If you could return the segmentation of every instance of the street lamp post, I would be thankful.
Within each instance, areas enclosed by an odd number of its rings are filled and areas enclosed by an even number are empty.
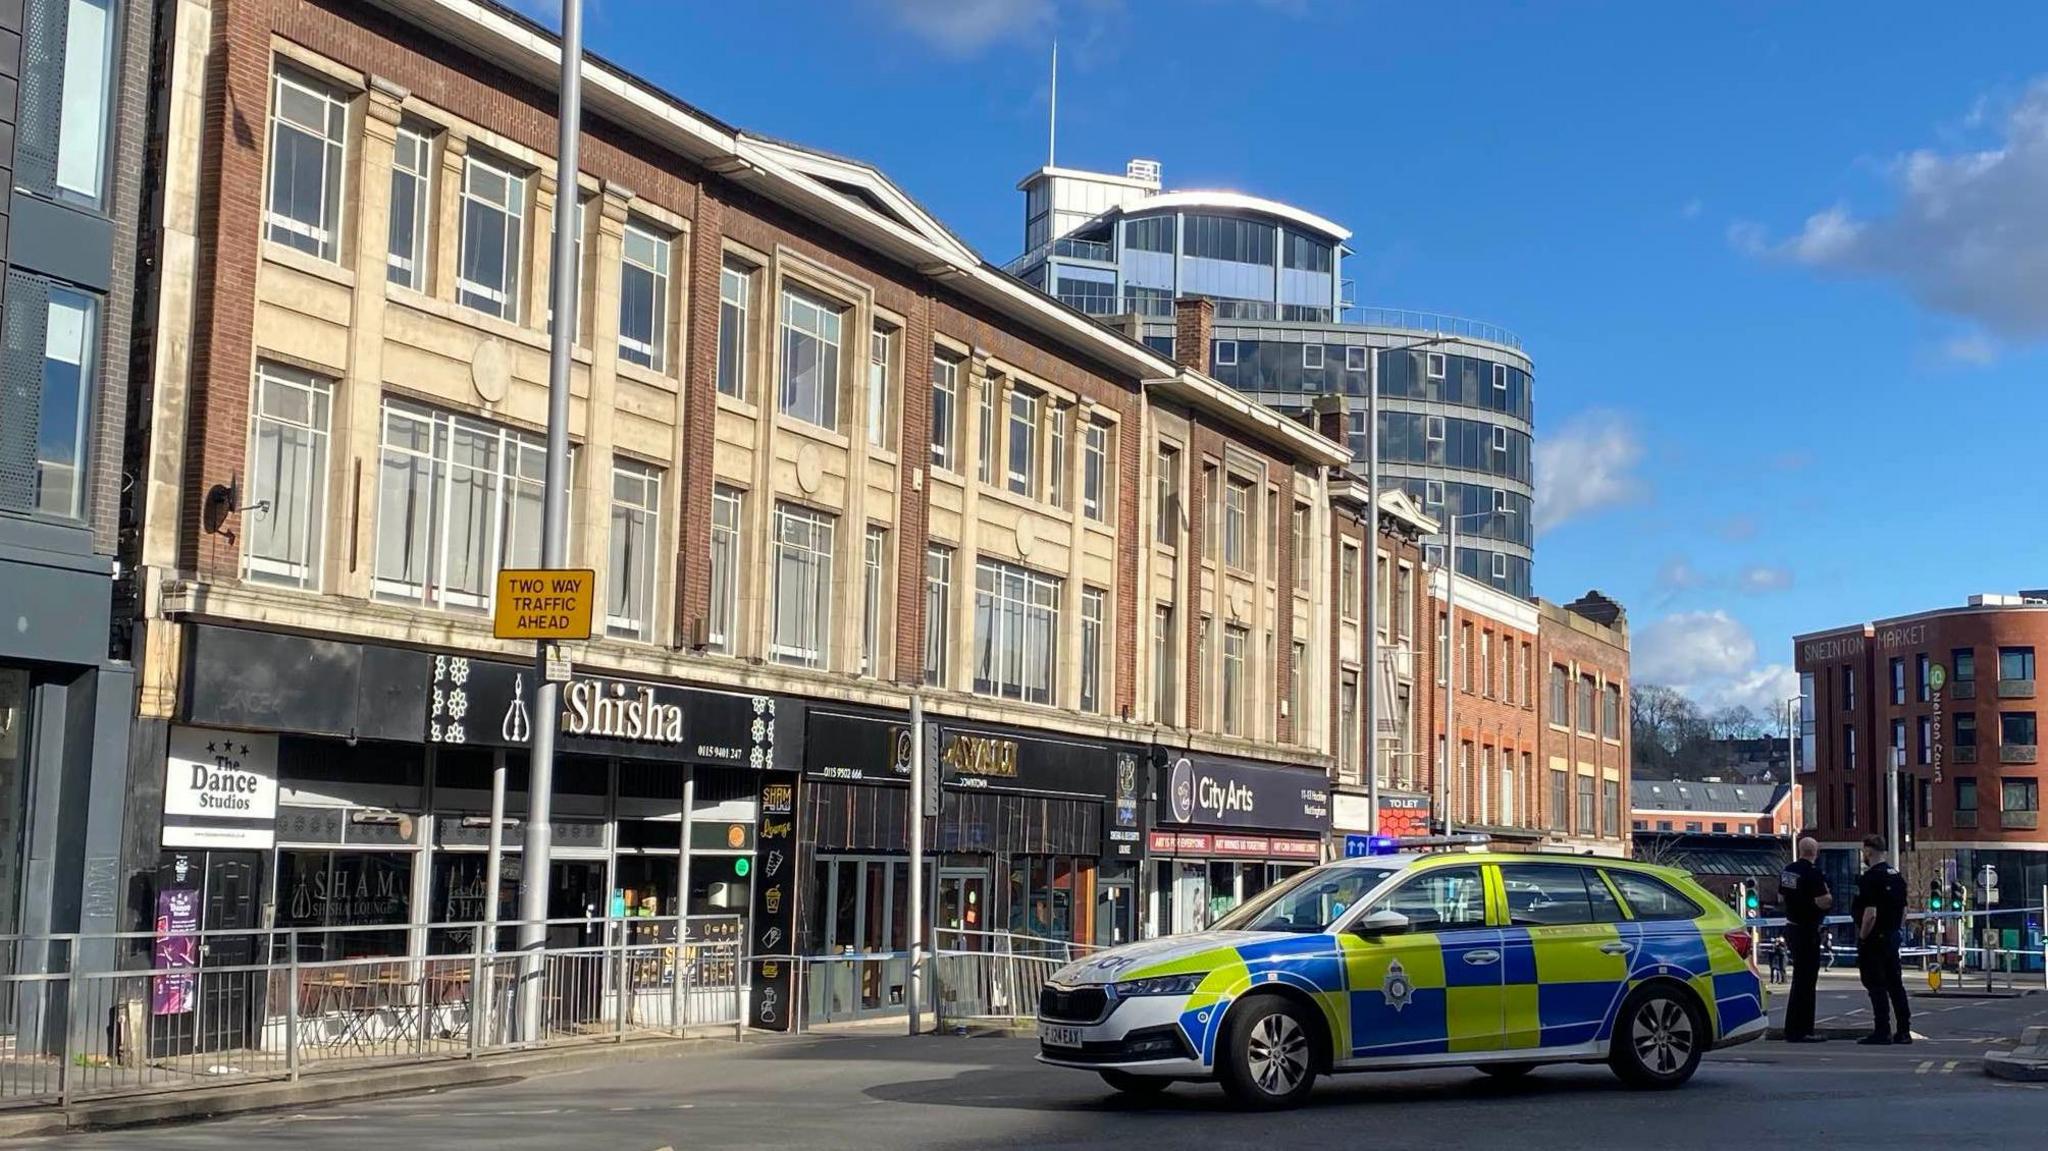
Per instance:
[[[1487,518],[1496,515],[1514,515],[1512,509],[1502,508],[1494,511],[1445,516],[1444,521],[1447,535],[1446,556],[1446,615],[1444,631],[1444,721],[1443,765],[1439,773],[1438,791],[1442,798],[1441,817],[1442,835],[1453,835],[1451,782],[1456,769],[1452,746],[1455,739],[1455,674],[1452,666],[1455,656],[1456,579],[1458,574],[1456,556],[1457,526],[1460,520]]]
[[[1374,349],[1366,405],[1366,447],[1365,484],[1366,488],[1364,626],[1363,662],[1366,680],[1364,695],[1364,752],[1368,805],[1368,827],[1372,834],[1380,833],[1379,755],[1377,687],[1381,672],[1377,630],[1378,566],[1377,555],[1379,442],[1377,419],[1382,357],[1390,352],[1405,351],[1441,344],[1456,338],[1439,335],[1392,347]],[[1348,740],[1348,731],[1339,737]]]
[[[1787,770],[1788,774],[1787,782],[1796,792],[1799,769],[1798,761],[1801,705],[1803,697],[1795,696],[1786,698],[1785,705],[1786,741],[1788,756]],[[1789,824],[1795,820],[1803,822],[1803,812],[1794,812]],[[1791,831],[1796,855],[1797,830]]]
[[[548,675],[550,640],[538,643],[534,671],[536,682],[519,906],[518,945],[523,956],[520,1037],[527,1042],[539,1041],[542,1018],[541,990],[551,864],[551,797],[559,686]],[[542,516],[541,568],[559,569],[567,565],[569,478],[567,433],[570,411],[571,324],[557,322],[552,335]],[[581,112],[581,0],[561,0],[562,17],[557,162],[558,211],[573,210],[576,195]],[[553,313],[558,319],[574,315],[576,276],[567,273],[575,261],[575,230],[558,225],[553,248],[554,285],[551,294]],[[498,828],[493,826],[493,850]]]

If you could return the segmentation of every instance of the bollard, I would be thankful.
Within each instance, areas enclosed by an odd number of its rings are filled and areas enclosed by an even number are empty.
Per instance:
[[[481,963],[482,954],[481,943],[482,932],[477,932],[470,960],[468,1046],[467,1057],[473,1061],[478,1055],[481,1031],[489,1026],[491,997],[489,983],[494,976],[486,974]]]
[[[299,1029],[298,1009],[301,985],[300,980],[298,940],[295,931],[288,933],[288,985],[285,1026],[286,1036],[288,1081],[299,1081],[301,1056],[298,1033]]]
[[[743,965],[739,958],[737,944],[734,944],[735,962],[733,968],[735,1003],[735,1042],[743,1042],[746,1023],[746,1010],[745,981],[742,976]]]

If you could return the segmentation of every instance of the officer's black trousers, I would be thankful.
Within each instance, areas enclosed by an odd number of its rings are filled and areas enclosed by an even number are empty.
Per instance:
[[[1783,1033],[1788,1039],[1812,1035],[1814,1030],[1815,1000],[1820,957],[1821,933],[1817,926],[1791,925],[1787,931],[1787,941],[1790,947],[1792,968],[1791,985]]]
[[[1875,938],[1889,933],[1879,932],[1859,944],[1858,962],[1862,982],[1870,997],[1875,1034],[1886,1036],[1909,1033],[1910,1008],[1903,985],[1898,944],[1895,938]],[[1892,1025],[1896,1017],[1896,1033]]]

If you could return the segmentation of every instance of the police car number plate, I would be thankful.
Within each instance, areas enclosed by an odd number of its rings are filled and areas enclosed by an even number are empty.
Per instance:
[[[1041,1043],[1047,1046],[1077,1048],[1082,1047],[1081,1029],[1077,1027],[1063,1026],[1041,1023],[1038,1028],[1038,1035]]]

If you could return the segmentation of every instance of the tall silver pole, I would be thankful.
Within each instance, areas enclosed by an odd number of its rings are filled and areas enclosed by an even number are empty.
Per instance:
[[[536,701],[531,731],[531,754],[520,905],[519,945],[524,955],[521,1038],[532,1043],[541,1037],[541,974],[551,866],[551,800],[555,729],[557,725],[559,686],[546,678],[548,641],[538,643],[535,658]],[[572,226],[557,226],[554,234],[552,304],[554,317],[551,346],[541,568],[561,569],[567,561],[568,437],[572,327],[578,279],[574,272],[576,232]],[[581,0],[563,0],[557,164],[557,213],[567,209],[573,222],[577,193],[581,108]]]
[[[485,938],[482,950],[489,954],[496,951],[497,927],[499,916],[499,895],[502,871],[502,843],[507,771],[507,753],[501,749],[494,751],[486,866],[484,908]]]
[[[1377,428],[1377,403],[1380,351],[1376,350],[1371,358],[1366,404],[1366,500],[1365,565],[1367,574],[1364,601],[1364,666],[1366,682],[1364,697],[1365,759],[1369,810],[1367,827],[1373,835],[1380,831],[1379,756],[1377,685],[1380,672],[1376,609],[1378,605],[1377,514],[1379,451]]]
[[[924,742],[926,720],[921,695],[913,693],[910,704],[911,744],[909,822],[908,832],[910,877],[908,892],[908,932],[910,959],[908,1007],[909,1035],[921,1033],[921,1009],[923,1001],[923,960],[926,938],[924,907],[924,844],[923,809],[925,801]]]
[[[1048,167],[1055,166],[1056,145],[1057,93],[1058,60],[1057,41],[1052,44],[1048,136]]]
[[[494,750],[485,878],[484,882],[483,937],[472,950],[485,956],[495,956],[498,946],[498,929],[502,875],[502,843],[507,775],[507,751],[499,749]],[[472,993],[482,1010],[471,1029],[481,1035],[496,1037],[504,1032],[496,1014],[501,1007],[493,993],[498,985],[495,959],[486,959],[473,974],[481,977],[481,984],[473,982]]]
[[[1786,702],[1786,739],[1788,754],[1788,784],[1796,784],[1799,771],[1797,744],[1800,697],[1790,697]],[[1792,838],[1796,855],[1798,832],[1801,828],[1788,827],[1787,834]],[[1799,823],[1803,818],[1802,812],[1794,811],[1791,819],[1787,820],[1788,825]]]
[[[1446,604],[1444,642],[1444,720],[1443,764],[1441,774],[1440,790],[1442,797],[1442,835],[1453,835],[1453,822],[1451,809],[1453,777],[1457,769],[1455,754],[1455,673],[1462,662],[1457,658],[1455,623],[1455,581],[1458,573],[1456,559],[1456,513],[1447,513],[1445,520],[1448,529],[1446,556]]]
[[[1894,746],[1889,748],[1887,753],[1885,818],[1886,824],[1887,850],[1891,855],[1894,865],[1903,872],[1903,854],[1898,787],[1903,749]]]

